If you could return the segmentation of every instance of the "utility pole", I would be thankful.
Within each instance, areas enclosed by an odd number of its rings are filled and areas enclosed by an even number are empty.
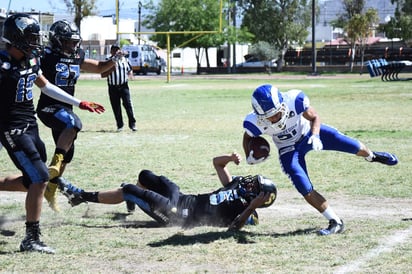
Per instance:
[[[316,50],[315,33],[315,26],[316,20],[315,15],[316,17],[315,6],[315,0],[312,0],[312,74],[313,76],[317,75],[316,60]]]
[[[141,38],[140,40],[141,24],[141,12],[142,4],[140,0],[138,3],[138,43],[140,46],[140,42]]]
[[[233,15],[232,13],[233,19],[233,24],[235,35],[236,38],[236,8],[237,10],[236,0],[233,1],[233,7],[232,5],[233,11]],[[236,73],[236,40],[235,41],[232,46],[233,46],[233,66],[232,73]]]

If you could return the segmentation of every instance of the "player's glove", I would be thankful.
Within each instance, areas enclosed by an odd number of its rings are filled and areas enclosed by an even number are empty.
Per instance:
[[[102,105],[92,102],[85,101],[81,101],[79,105],[79,108],[84,110],[88,110],[90,112],[102,113],[106,110],[105,109]]]
[[[262,162],[266,160],[268,158],[266,157],[262,157],[258,159],[254,158],[253,153],[254,155],[254,151],[252,149],[249,154],[249,155],[246,160],[249,165],[257,164]]]
[[[308,144],[312,144],[312,149],[315,151],[319,151],[323,149],[323,145],[321,140],[320,139],[319,135],[311,135],[308,141]]]

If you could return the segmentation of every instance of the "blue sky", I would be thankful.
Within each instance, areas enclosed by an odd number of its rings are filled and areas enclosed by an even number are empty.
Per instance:
[[[63,0],[30,0],[32,1],[24,0],[0,0],[0,8],[8,8],[10,1],[10,9],[18,12],[29,11],[33,9],[36,11],[47,12],[58,14],[66,14],[67,12],[66,7]],[[121,12],[121,17],[130,18],[137,18],[138,8],[138,0],[119,0],[120,10],[125,12]],[[109,15],[115,13],[115,8],[116,0],[97,0],[96,5],[98,8],[98,15]]]

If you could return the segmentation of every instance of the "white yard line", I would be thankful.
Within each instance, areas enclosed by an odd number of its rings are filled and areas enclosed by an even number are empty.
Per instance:
[[[382,253],[387,252],[391,252],[393,249],[402,244],[412,235],[412,226],[408,227],[410,228],[400,231],[399,231],[392,235],[388,237],[384,238],[384,240],[375,248],[366,253],[365,255],[345,265],[341,266],[338,270],[333,273],[338,274],[356,272],[361,271],[362,267],[369,261],[377,257]]]

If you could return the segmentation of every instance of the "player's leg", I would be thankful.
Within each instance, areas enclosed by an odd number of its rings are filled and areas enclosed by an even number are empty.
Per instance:
[[[156,192],[146,189],[141,188],[135,185],[127,184],[122,187],[123,193],[123,197],[126,202],[132,202],[138,205],[139,208],[162,225],[168,224],[170,219],[169,217],[170,213],[176,213],[176,208],[172,206],[169,198],[163,196]]]
[[[300,142],[302,143],[295,148],[296,150],[281,154],[280,156],[280,160],[283,170],[291,180],[295,187],[308,203],[326,218],[329,222],[328,228],[319,231],[319,235],[327,235],[336,233],[340,233],[344,231],[344,225],[342,219],[337,215],[324,197],[314,189],[311,181],[306,170],[305,155],[311,149],[310,145],[305,142]]]
[[[49,116],[53,136],[56,145],[55,152],[50,163],[49,167],[50,179],[63,175],[62,174],[61,168],[64,162],[66,163],[70,162],[73,155],[73,151],[71,153],[69,160],[66,155],[73,147],[74,141],[76,140],[78,132],[82,129],[82,124],[80,118],[70,109],[66,108],[62,108],[57,110],[52,117]]]
[[[322,141],[324,150],[334,150],[354,154],[358,156],[363,157],[370,162],[377,162],[388,165],[396,165],[398,162],[396,155],[388,152],[379,152],[370,150],[365,144],[340,132],[336,129],[328,125],[322,124],[320,133],[320,137]]]
[[[58,212],[59,210],[57,202],[57,182],[56,178],[62,175],[65,169],[66,164],[70,162],[73,157],[74,151],[74,141],[77,137],[77,133],[81,130],[82,126],[80,118],[69,108],[58,105],[54,105],[40,110],[38,114],[39,118],[44,124],[52,129],[52,135],[56,146],[55,151],[49,166],[49,182],[46,188],[45,195],[44,195],[50,206],[53,210]]]
[[[38,134],[38,128],[32,124],[25,133],[8,136],[8,142],[6,147],[12,160],[18,169],[22,171],[23,176],[11,176],[3,180],[4,186],[11,190],[21,190],[25,187],[27,194],[25,203],[26,213],[26,235],[20,245],[20,251],[34,251],[48,253],[53,253],[55,251],[40,241],[40,228],[39,224],[40,220],[44,192],[49,175],[45,164],[46,156],[46,152],[45,147]],[[15,186],[10,185],[15,184]]]
[[[14,174],[16,175],[11,175],[1,178],[0,179],[0,191],[12,191],[27,192],[27,188],[23,186],[22,181],[22,175]]]

